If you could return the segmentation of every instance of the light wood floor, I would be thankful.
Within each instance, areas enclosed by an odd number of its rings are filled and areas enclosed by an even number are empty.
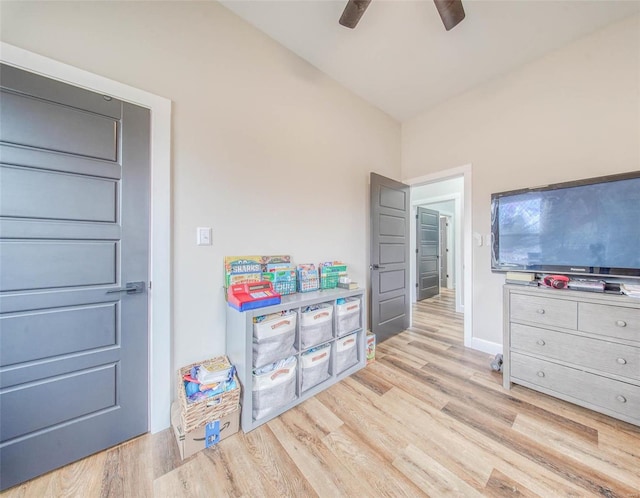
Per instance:
[[[501,387],[501,375],[489,370],[491,356],[462,347],[462,316],[454,312],[453,294],[447,293],[415,305],[413,327],[377,347],[377,360],[365,369],[248,434],[239,433],[181,463],[170,430],[151,436],[146,435],[4,492],[3,497],[111,496],[116,497],[201,497],[208,496],[278,497],[475,496],[605,496],[640,497],[640,428],[516,386],[508,392]]]

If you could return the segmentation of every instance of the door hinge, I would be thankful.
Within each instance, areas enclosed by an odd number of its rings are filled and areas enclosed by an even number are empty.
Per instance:
[[[149,289],[153,288],[152,287],[152,281],[149,281],[148,288]]]
[[[417,289],[419,287],[418,283],[416,283],[415,286]]]

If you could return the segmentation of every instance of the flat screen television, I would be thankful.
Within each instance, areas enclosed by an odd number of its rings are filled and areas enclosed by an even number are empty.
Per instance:
[[[635,172],[512,191],[492,194],[491,199],[492,270],[574,274],[594,276],[629,277],[640,277],[640,171]]]

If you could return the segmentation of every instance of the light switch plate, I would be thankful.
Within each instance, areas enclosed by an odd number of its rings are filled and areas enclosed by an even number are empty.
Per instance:
[[[212,245],[212,231],[211,227],[197,227],[197,245],[203,246],[204,245]]]

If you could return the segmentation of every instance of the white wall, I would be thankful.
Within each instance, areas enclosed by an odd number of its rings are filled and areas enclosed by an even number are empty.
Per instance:
[[[355,281],[365,282],[368,275],[368,179],[370,170],[394,178],[400,178],[400,125],[258,31],[215,2],[1,2],[0,34],[2,41],[173,100],[172,144],[173,244],[173,368],[225,352],[225,310],[222,265],[223,255],[290,253],[298,263],[335,259],[345,260]],[[199,248],[195,243],[196,226],[213,227],[213,246]]]
[[[453,178],[417,186],[413,186],[411,189],[411,196],[412,204],[421,203],[433,202],[434,200],[447,199],[454,195],[461,195],[464,188],[463,177],[459,177]]]
[[[343,259],[350,265],[355,281],[368,281],[368,172],[373,171],[394,178],[415,178],[464,164],[473,164],[473,232],[489,234],[489,201],[491,192],[638,169],[640,162],[640,18],[636,17],[596,33],[446,103],[402,125],[402,137],[398,124],[214,2],[4,2],[0,3],[0,40],[173,100],[173,187],[174,367],[224,352],[224,302],[222,292],[222,256],[230,254],[291,253],[298,262]],[[489,247],[473,247],[473,334],[477,339],[501,343],[501,277],[489,271]],[[213,247],[195,246],[195,227],[213,226]]]
[[[490,193],[499,191],[636,170],[640,163],[640,16],[604,29],[569,45],[515,71],[447,102],[420,116],[402,124],[402,178],[412,178],[466,164],[473,164],[472,192],[473,232],[485,235],[490,233]],[[502,274],[491,274],[489,247],[473,245],[473,335],[477,340],[500,344],[502,340]]]
[[[441,216],[453,216],[455,212],[455,204],[451,199],[450,201],[434,202],[432,203],[428,201],[420,204],[421,206],[426,208],[435,210],[439,212]]]

